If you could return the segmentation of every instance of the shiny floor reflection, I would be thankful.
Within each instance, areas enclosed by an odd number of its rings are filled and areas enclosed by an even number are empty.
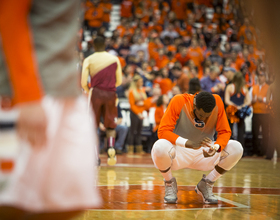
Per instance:
[[[264,219],[280,219],[280,166],[279,160],[270,161],[259,158],[243,158],[232,170],[215,182],[214,193],[219,199],[218,205],[204,205],[202,199],[194,191],[195,185],[200,181],[202,174],[207,172],[186,169],[173,172],[173,176],[176,177],[178,185],[178,204],[163,204],[164,191],[163,178],[156,168],[154,168],[150,155],[137,155],[129,156],[123,155],[118,157],[118,161],[117,166],[111,167],[106,165],[106,157],[101,157],[102,165],[99,170],[99,180],[98,187],[104,203],[97,209],[90,209],[74,220],[103,219],[101,220],[118,219],[122,220],[129,219],[157,219],[161,220],[166,219],[242,219]]]

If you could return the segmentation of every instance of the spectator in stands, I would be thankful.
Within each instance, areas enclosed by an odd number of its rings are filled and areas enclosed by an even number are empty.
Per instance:
[[[130,118],[131,124],[129,129],[128,140],[127,139],[128,146],[127,153],[129,154],[133,154],[134,152],[134,146],[136,146],[136,153],[144,153],[142,143],[141,135],[143,120],[144,119],[143,115],[143,111],[147,110],[149,107],[145,101],[147,100],[147,96],[144,88],[143,87],[143,80],[141,76],[139,75],[135,75],[131,84],[128,97],[130,105]]]
[[[178,32],[174,29],[174,25],[171,23],[169,23],[167,27],[164,31],[161,32],[160,37],[162,39],[163,39],[167,36],[171,38],[172,39],[179,37],[179,36]]]
[[[123,17],[131,19],[133,15],[132,12],[133,5],[133,1],[131,0],[122,0],[121,7],[121,17]]]
[[[188,56],[188,51],[187,47],[182,46],[177,54],[175,55],[175,59],[180,62],[183,67],[190,59],[190,56]]]
[[[158,140],[157,132],[161,119],[162,118],[167,107],[169,102],[169,97],[166,95],[160,95],[156,103],[156,108],[154,116],[155,120],[155,124],[153,128],[152,137],[151,135],[150,141],[151,145],[150,146],[152,147],[154,143],[154,142]],[[148,153],[152,152],[151,151],[151,147],[150,149],[148,149]]]
[[[195,64],[198,68],[201,67],[202,63],[204,60],[203,53],[202,49],[198,46],[197,39],[193,38],[192,38],[191,42],[191,46],[189,47],[188,54],[189,58],[193,60]]]
[[[134,70],[132,65],[130,63],[123,68],[122,83],[121,85],[116,88],[116,90],[118,97],[122,98],[127,97],[127,94],[126,94],[130,86],[130,84],[132,81],[133,76],[134,74]]]
[[[180,21],[181,24],[181,26],[186,18],[186,15],[187,5],[186,1],[182,0],[173,0],[172,2],[171,0],[171,4],[172,12],[173,10],[176,14],[177,19]]]
[[[232,50],[231,46],[229,42],[226,42],[224,46],[223,55],[224,60],[231,57],[231,50]]]
[[[179,88],[180,88],[181,93],[184,93],[188,91],[189,87],[189,77],[184,73],[180,67],[173,66],[175,67],[172,68],[172,74],[176,77],[177,81],[176,83]]]
[[[136,41],[135,43],[131,45],[130,50],[130,55],[132,55],[136,56],[138,51],[143,51],[145,55],[145,60],[146,62],[149,58],[148,50],[148,46],[147,43],[145,43],[141,37],[142,36],[136,36]]]
[[[188,93],[190,94],[194,94],[201,91],[201,87],[199,79],[195,77],[195,78],[190,79],[189,84],[189,89]]]
[[[265,146],[267,145],[269,137],[269,129],[267,121],[268,121],[269,115],[268,110],[266,107],[266,97],[268,90],[269,86],[266,83],[266,76],[265,72],[261,71],[257,73],[258,79],[258,84],[253,86],[250,90],[250,94],[252,102],[253,111],[252,124],[252,132],[253,138],[252,136],[253,154],[255,155],[262,156],[264,155],[266,151]],[[260,128],[261,126],[262,134],[262,140],[260,145],[259,134]]]
[[[214,93],[218,94],[222,91],[224,90],[224,84],[220,82],[218,78],[217,78],[220,72],[220,71],[219,67],[215,66],[211,66],[210,68],[210,72],[209,76],[207,76],[201,79],[200,81],[202,90],[205,91],[209,92],[214,94]]]
[[[245,44],[245,41],[249,41],[252,39],[248,39],[248,33],[250,33],[251,37],[252,38],[254,39],[256,35],[256,33],[255,29],[251,24],[250,26],[250,22],[248,18],[246,18],[248,17],[244,18],[244,23],[240,28],[238,34],[238,38],[242,38],[244,41]]]
[[[170,93],[172,89],[173,85],[173,83],[169,77],[168,79],[168,70],[166,66],[165,68],[163,68],[157,72],[156,77],[153,82],[154,84],[158,84],[160,88],[163,95],[166,94]]]
[[[155,57],[156,65],[159,69],[161,69],[168,65],[169,60],[167,56],[165,55],[164,50],[163,48],[159,48],[158,51],[158,55]]]
[[[101,6],[103,9],[103,15],[102,19],[103,21],[103,25],[106,29],[108,32],[109,28],[110,18],[110,14],[112,9],[112,5],[109,0],[103,0],[100,5],[101,5]]]
[[[98,0],[92,0],[92,4],[89,8],[85,13],[85,19],[88,21],[89,29],[92,32],[90,33],[97,32],[100,27],[102,26],[103,20],[102,21],[104,13],[104,12],[102,7]]]
[[[126,36],[122,38],[122,42],[118,48],[117,51],[119,55],[125,59],[126,59],[126,58],[130,52],[130,49],[129,38]]]
[[[213,63],[217,62],[220,66],[221,65],[223,64],[223,60],[222,53],[221,53],[218,45],[216,45],[212,47],[212,50],[208,58],[209,58],[212,63]]]
[[[175,85],[176,86],[173,86],[172,90],[172,94],[171,98],[178,94],[182,94],[179,86]]]
[[[230,84],[226,87],[225,94],[225,103],[227,107],[225,112],[229,112],[229,108],[235,107],[233,108],[236,112],[235,115],[238,114],[238,113],[241,109],[249,106],[251,102],[249,92],[246,86],[245,81],[245,80],[242,73],[241,72],[237,72],[234,76],[231,84]],[[245,117],[240,117],[239,113],[238,120],[237,125],[238,131],[237,136],[237,140],[245,147],[244,137],[245,131],[245,125],[244,121]],[[233,128],[233,124],[236,123],[229,118],[228,116],[231,129],[232,130]],[[246,149],[245,152],[247,154],[249,153],[249,149]]]
[[[225,65],[222,73],[218,78],[220,82],[224,84],[225,88],[224,90],[220,91],[220,95],[223,101],[224,101],[225,96],[225,92],[227,85],[228,85],[233,82],[232,81],[232,80],[236,72],[236,70],[234,68],[230,67],[225,67]]]

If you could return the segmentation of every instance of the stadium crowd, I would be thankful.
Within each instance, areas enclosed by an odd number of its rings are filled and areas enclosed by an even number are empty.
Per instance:
[[[244,148],[244,156],[262,156],[270,160],[273,156],[275,146],[270,146],[270,129],[268,121],[273,120],[272,97],[274,74],[267,62],[267,57],[262,45],[262,41],[257,30],[252,23],[249,15],[244,14],[242,10],[242,1],[236,0],[128,0],[116,1],[120,6],[120,24],[112,31],[110,36],[106,34],[110,29],[110,15],[113,6],[110,0],[87,0],[83,6],[85,10],[83,25],[79,33],[78,56],[80,61],[78,67],[82,67],[83,59],[95,52],[92,46],[93,40],[98,36],[105,37],[106,51],[118,57],[122,67],[122,83],[116,90],[119,100],[128,100],[130,108],[130,120],[133,125],[128,130],[128,136],[123,145],[123,151],[116,152],[138,153],[149,152],[153,143],[157,138],[156,130],[169,101],[174,95],[187,92],[194,94],[200,91],[206,91],[220,95],[224,102],[226,111],[231,127],[235,124],[238,131],[232,138],[239,140]],[[144,116],[143,112],[151,110],[154,118],[152,132],[144,149],[140,139]],[[252,115],[250,133],[245,133],[245,127],[244,118]],[[278,149],[278,158],[280,153]]]

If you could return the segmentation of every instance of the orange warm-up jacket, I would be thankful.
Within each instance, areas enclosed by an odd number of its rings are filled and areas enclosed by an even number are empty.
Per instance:
[[[216,130],[218,134],[215,144],[219,144],[222,150],[226,147],[231,135],[231,130],[229,126],[227,117],[224,109],[224,105],[219,95],[214,95],[216,102],[216,106],[213,110],[211,114],[205,122],[204,128],[198,128],[194,126],[195,122],[194,121],[193,105],[194,95],[188,94],[180,94],[172,98],[161,120],[158,130],[158,135],[159,139],[165,139],[169,141],[175,145],[178,137],[182,137],[190,140],[201,139],[205,137],[210,137],[212,140]],[[190,134],[199,134],[195,136],[191,136]],[[184,128],[184,130],[179,130],[180,128]]]

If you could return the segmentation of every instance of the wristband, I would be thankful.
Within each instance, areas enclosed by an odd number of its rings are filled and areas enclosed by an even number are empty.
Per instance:
[[[221,147],[220,146],[219,144],[215,144],[211,146],[211,149],[214,150],[219,151],[217,150]]]

